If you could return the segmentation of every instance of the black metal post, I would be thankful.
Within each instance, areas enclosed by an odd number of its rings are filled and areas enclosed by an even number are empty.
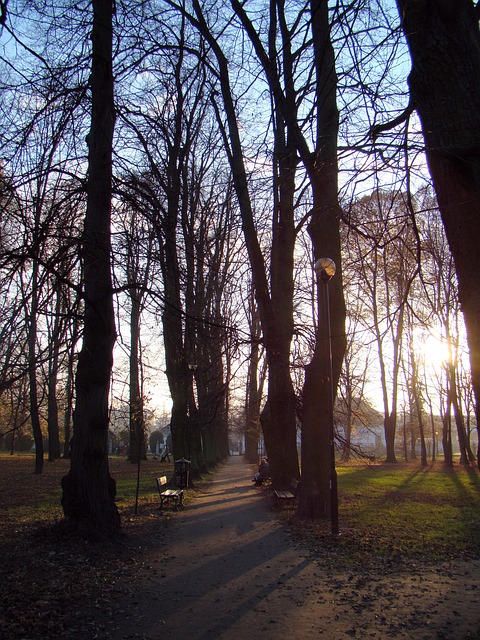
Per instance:
[[[335,455],[334,403],[333,370],[332,356],[331,333],[329,293],[328,283],[335,273],[335,264],[329,259],[320,259],[315,266],[317,272],[323,284],[323,305],[326,336],[328,347],[328,369],[329,387],[328,391],[329,401],[329,419],[330,453],[330,507],[331,529],[332,535],[338,535],[339,531],[338,504],[338,488]]]
[[[338,535],[338,498],[337,471],[335,467],[335,426],[333,416],[333,411],[334,405],[332,351],[332,334],[330,326],[330,294],[328,288],[328,284],[335,274],[336,269],[335,262],[330,258],[319,258],[315,263],[315,271],[320,279],[323,283],[323,302],[322,306],[324,315],[323,322],[325,332],[324,337],[327,349],[323,349],[324,358],[329,362],[324,362],[326,371],[328,367],[328,409],[330,445],[330,518],[332,535]]]

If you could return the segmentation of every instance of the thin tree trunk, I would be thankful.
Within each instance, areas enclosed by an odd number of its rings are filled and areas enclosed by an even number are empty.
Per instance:
[[[455,420],[460,456],[460,463],[464,465],[469,465],[471,458],[471,450],[468,444],[464,418],[461,408],[458,393],[456,378],[456,367],[451,363],[448,368],[448,373],[450,380],[451,397]]]
[[[412,334],[410,337],[410,350],[411,372],[411,393],[412,401],[416,414],[420,436],[421,450],[421,466],[427,466],[427,456],[423,415],[423,404],[421,396],[421,392],[419,386],[417,364],[415,358]]]
[[[35,463],[34,474],[41,474],[43,470],[44,458],[44,453],[43,436],[41,428],[39,406],[38,407],[37,376],[37,364],[36,355],[37,333],[38,281],[38,262],[34,259],[32,274],[32,287],[31,306],[28,321],[28,337],[29,381],[30,416],[35,446]]]
[[[258,381],[258,374],[260,347],[259,346],[259,322],[253,298],[250,303],[250,307],[252,314],[250,329],[252,343],[248,365],[248,373],[246,393],[245,420],[245,456],[247,461],[251,463],[258,463],[258,448],[260,433],[260,399]]]
[[[453,467],[453,452],[452,445],[451,422],[451,407],[450,392],[448,392],[447,407],[444,415],[442,419],[443,426],[442,433],[442,445],[444,453],[444,461],[446,466]]]
[[[144,414],[143,397],[141,389],[140,374],[140,361],[139,344],[141,303],[140,298],[141,294],[137,291],[133,290],[130,295],[131,306],[130,321],[130,328],[131,334],[130,338],[129,379],[130,384],[129,397],[130,404],[129,427],[129,458],[130,462],[136,464],[141,460],[146,460],[146,449],[144,423]]]
[[[64,410],[64,448],[63,457],[67,459],[71,458],[71,432],[73,416],[74,396],[75,391],[74,386],[74,374],[76,354],[75,351],[78,339],[79,324],[76,318],[79,312],[78,302],[75,306],[75,318],[73,322],[73,327],[68,355],[67,374],[65,385],[65,394],[66,400]]]
[[[48,422],[47,422],[49,441],[48,454],[48,460],[53,461],[61,458],[60,434],[57,397],[58,367],[59,357],[61,343],[61,320],[60,320],[62,305],[62,295],[60,283],[57,283],[56,292],[57,296],[56,309],[53,329],[52,331],[48,378]]]

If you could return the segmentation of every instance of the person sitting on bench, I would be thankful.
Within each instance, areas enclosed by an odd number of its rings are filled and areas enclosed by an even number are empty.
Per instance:
[[[268,457],[263,457],[259,465],[258,470],[255,475],[253,481],[258,486],[262,485],[264,481],[270,479],[270,473],[268,461]]]

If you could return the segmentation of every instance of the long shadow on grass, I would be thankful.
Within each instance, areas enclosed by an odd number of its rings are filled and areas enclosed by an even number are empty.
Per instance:
[[[446,467],[397,467],[390,465],[386,467],[375,467],[356,471],[345,476],[346,497],[350,489],[353,495],[348,504],[353,512],[351,518],[354,528],[363,529],[369,524],[377,532],[377,542],[382,545],[381,537],[394,532],[396,526],[400,528],[395,540],[408,553],[417,552],[430,554],[434,546],[454,554],[472,553],[477,556],[480,552],[477,533],[480,526],[480,478],[477,469],[465,468],[450,469]],[[340,478],[340,504],[342,504],[342,478]]]

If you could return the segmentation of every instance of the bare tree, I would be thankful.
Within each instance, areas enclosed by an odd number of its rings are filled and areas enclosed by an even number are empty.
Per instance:
[[[88,137],[89,163],[87,208],[82,239],[82,250],[85,306],[83,344],[78,363],[76,378],[76,399],[70,472],[62,479],[62,504],[67,526],[83,534],[116,536],[120,529],[120,517],[115,502],[116,489],[115,482],[109,473],[108,456],[108,403],[114,344],[116,335],[114,319],[110,258],[111,248],[110,230],[112,179],[112,143],[115,119],[113,95],[112,48],[114,3],[110,0],[93,0],[92,52],[92,72],[91,76],[92,106],[91,129]]]
[[[129,351],[129,376],[128,380],[130,417],[129,422],[129,438],[128,455],[130,462],[135,464],[146,459],[146,440],[143,374],[142,331],[142,316],[145,310],[146,298],[152,290],[151,284],[154,271],[154,232],[143,215],[138,199],[139,183],[143,180],[141,176],[131,175],[119,181],[116,188],[119,195],[120,202],[115,212],[116,239],[114,247],[114,271],[118,289],[125,292],[129,307],[127,313],[129,317],[127,324],[129,336],[127,340]]]
[[[360,340],[361,332],[360,326],[361,322],[360,315],[363,311],[358,295],[358,286],[353,285],[351,295],[356,297],[356,302],[349,296],[348,275],[348,260],[344,260],[344,273],[347,279],[346,288],[346,295],[347,301],[351,302],[351,306],[347,303],[347,345],[342,372],[339,383],[335,417],[338,422],[343,425],[343,431],[340,438],[341,454],[342,461],[346,462],[350,460],[352,449],[352,432],[356,423],[364,424],[368,423],[368,416],[364,416],[364,410],[366,395],[365,387],[370,378],[369,373],[370,363],[370,348],[366,345],[362,345]],[[337,437],[341,426],[337,424]]]
[[[225,124],[220,112],[216,92],[212,93],[213,104],[218,109],[217,118],[223,134],[240,209],[245,240],[252,270],[252,278],[263,329],[264,339],[270,370],[268,404],[262,416],[265,439],[270,458],[273,477],[277,483],[289,482],[292,476],[298,476],[298,464],[295,439],[295,400],[289,368],[289,354],[293,323],[292,318],[293,252],[295,231],[290,199],[293,194],[283,198],[275,212],[274,233],[278,239],[276,250],[272,251],[271,276],[270,284],[267,276],[265,260],[257,232],[246,163],[227,57],[215,33],[214,24],[210,25],[200,3],[194,1],[194,15],[187,14],[190,20],[199,30],[212,50],[216,65],[215,73],[218,77],[225,115]],[[278,166],[285,180],[279,189],[292,190],[295,162],[291,153],[292,147],[285,148],[284,129],[282,124],[277,130],[277,152],[284,152]],[[175,5],[181,12],[182,7]],[[279,304],[281,298],[284,304]]]
[[[370,197],[364,198],[352,207],[349,220],[357,233],[350,233],[350,239],[356,242],[361,286],[369,303],[368,313],[364,318],[365,328],[373,333],[377,347],[384,413],[384,428],[386,444],[386,462],[396,462],[395,443],[399,381],[405,323],[405,309],[411,285],[417,271],[417,242],[405,198],[393,193],[376,192]]]
[[[420,359],[415,351],[415,347],[411,314],[407,314],[407,318],[406,322],[407,326],[406,331],[408,335],[408,346],[407,355],[410,374],[408,387],[412,418],[414,415],[418,430],[420,441],[420,448],[421,462],[422,466],[427,466],[427,453],[425,436],[424,413],[424,404],[419,369]],[[413,453],[415,454],[416,437],[413,442]]]
[[[476,398],[477,423],[480,416],[480,289],[478,278],[480,256],[478,249],[480,234],[480,222],[477,214],[480,202],[480,152],[477,140],[480,127],[480,39],[478,7],[472,0],[460,0],[454,3],[443,2],[396,0],[400,17],[412,60],[412,68],[408,78],[410,93],[410,105],[405,115],[415,109],[420,117],[425,145],[425,151],[447,237],[454,260],[459,284],[459,293],[466,325],[470,354],[473,386]]]
[[[419,218],[419,228],[421,232],[423,253],[421,276],[423,298],[428,316],[427,326],[431,326],[433,317],[435,319],[437,332],[443,337],[448,349],[448,357],[443,365],[444,383],[439,385],[437,392],[445,396],[443,406],[443,445],[446,464],[453,465],[453,458],[450,414],[453,410],[462,464],[467,464],[473,460],[473,454],[469,450],[461,400],[457,387],[457,382],[461,365],[460,360],[461,348],[460,305],[456,274],[451,253],[437,211],[436,203],[428,192],[422,194],[424,211]]]
[[[269,49],[264,47],[242,5],[234,0],[232,4],[250,38],[275,101],[275,117],[284,121],[289,143],[297,150],[309,180],[312,199],[308,228],[315,258],[332,257],[337,266],[337,274],[331,285],[331,336],[333,351],[333,380],[324,346],[327,333],[324,313],[319,313],[316,346],[311,363],[306,368],[303,392],[302,429],[302,488],[298,509],[303,516],[324,517],[330,513],[330,419],[329,415],[330,395],[336,389],[345,347],[345,310],[342,287],[342,274],[340,244],[340,208],[338,200],[338,170],[337,155],[338,111],[336,101],[337,81],[334,50],[331,39],[328,2],[320,1],[311,2],[306,12],[291,17],[282,2],[271,3]],[[300,50],[310,56],[312,75],[308,86],[295,86],[295,72],[299,65],[297,57]],[[306,95],[310,97],[313,129],[307,133],[301,115],[301,106]],[[300,43],[307,32],[312,36],[305,48]],[[280,46],[277,52],[277,32]],[[310,134],[312,139],[312,145],[307,141]]]
[[[249,316],[251,343],[250,356],[248,362],[248,373],[245,398],[245,455],[248,462],[253,463],[258,463],[258,447],[260,435],[260,419],[261,391],[263,383],[262,377],[259,378],[259,366],[261,353],[260,344],[260,323],[258,312],[252,292],[249,298],[246,310]]]
[[[144,35],[153,41],[147,64],[149,81],[144,88],[144,108],[139,108],[129,95],[123,96],[119,111],[124,133],[134,140],[142,172],[132,190],[136,190],[136,207],[155,233],[154,258],[161,271],[154,304],[162,316],[163,338],[166,365],[165,370],[173,404],[171,426],[174,457],[191,459],[191,477],[195,478],[228,454],[227,420],[229,348],[225,298],[228,285],[232,254],[236,251],[238,226],[232,224],[236,209],[233,204],[230,174],[221,166],[225,158],[206,92],[206,68],[198,62],[204,54],[197,33],[193,35],[184,17],[176,12],[170,24],[175,26],[175,38],[156,16],[151,16],[151,33]]]

